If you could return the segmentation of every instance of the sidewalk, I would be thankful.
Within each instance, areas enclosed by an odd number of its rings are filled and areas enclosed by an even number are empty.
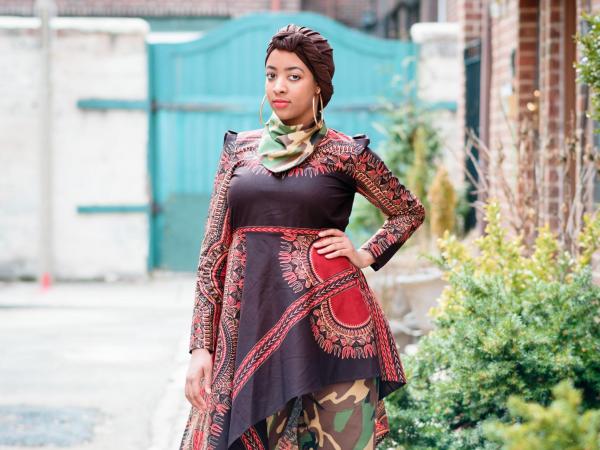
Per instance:
[[[177,450],[190,406],[184,395],[184,383],[188,360],[187,348],[193,301],[194,280],[192,276],[176,276],[172,278],[138,283],[58,283],[45,293],[34,283],[0,284],[0,450],[51,448],[121,450]]]

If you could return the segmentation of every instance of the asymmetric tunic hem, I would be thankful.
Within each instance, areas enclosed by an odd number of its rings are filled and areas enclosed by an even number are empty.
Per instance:
[[[311,386],[307,386],[294,393],[285,401],[268,412],[258,423],[251,424],[256,427],[260,427],[262,424],[261,422],[270,416],[283,409],[291,400],[304,395],[318,391],[330,384],[339,383],[350,381],[357,379],[355,376],[349,376],[338,379],[330,380],[320,384]],[[230,433],[229,440],[232,444],[240,435],[238,434],[231,436]],[[363,376],[363,378],[369,378],[379,376],[378,372],[372,374]]]
[[[349,136],[330,128],[308,158],[296,166],[280,173],[273,173],[260,164],[256,149],[263,129],[237,133],[229,130],[226,134],[212,193],[204,238],[200,251],[189,349],[206,348],[212,352],[213,366],[210,394],[206,395],[207,408],[201,411],[192,406],[181,443],[181,450],[267,449],[266,418],[283,408],[290,400],[318,390],[330,384],[364,378],[379,377],[379,397],[375,413],[375,442],[379,443],[389,431],[383,398],[407,383],[400,358],[388,321],[362,271],[346,257],[326,258],[313,244],[320,239],[318,232],[330,228],[346,230],[355,195],[358,191],[386,214],[383,226],[360,248],[370,252],[375,260],[371,267],[378,271],[423,222],[425,213],[421,202],[405,188],[368,145],[369,139],[365,135]],[[282,448],[295,448],[296,442],[281,443]]]

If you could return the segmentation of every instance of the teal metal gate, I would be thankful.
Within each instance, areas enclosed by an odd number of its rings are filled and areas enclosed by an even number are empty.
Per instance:
[[[410,82],[415,79],[417,47],[414,43],[374,38],[318,14],[304,12],[295,14],[265,13],[248,15],[228,22],[194,41],[172,44],[148,43],[150,116],[149,163],[153,204],[152,211],[149,267],[190,272],[196,266],[212,185],[225,131],[229,129],[237,131],[259,128],[258,109],[264,94],[264,57],[268,40],[281,27],[293,23],[316,29],[327,38],[334,50],[336,69],[334,77],[335,93],[326,109],[328,126],[349,134],[368,133],[374,147],[381,138],[372,123],[383,120],[377,106],[379,97],[390,98],[392,80],[395,76]],[[403,93],[403,97],[416,95],[414,86]],[[266,101],[262,117],[267,118],[271,112]],[[407,100],[396,96],[393,101]]]

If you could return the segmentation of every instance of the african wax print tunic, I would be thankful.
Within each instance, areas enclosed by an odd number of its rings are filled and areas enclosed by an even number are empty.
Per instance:
[[[180,450],[268,449],[266,418],[280,410],[293,399],[333,383],[379,376],[379,395],[375,415],[376,444],[390,431],[383,398],[407,383],[402,363],[387,319],[363,272],[346,257],[326,258],[312,244],[319,239],[318,232],[330,228],[346,230],[356,191],[385,213],[386,219],[379,230],[360,247],[373,254],[372,268],[379,271],[424,221],[425,211],[421,202],[407,189],[368,145],[370,141],[366,135],[348,136],[330,127],[307,159],[285,171],[274,174],[259,163],[257,148],[263,129],[226,133],[210,201],[207,221],[198,264],[189,351],[202,347],[212,352],[213,362],[211,394],[204,393],[208,408],[199,410],[192,406],[181,443]]]

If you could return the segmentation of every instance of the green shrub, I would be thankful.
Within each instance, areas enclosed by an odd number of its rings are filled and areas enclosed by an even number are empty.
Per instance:
[[[552,389],[555,399],[548,408],[536,403],[524,401],[521,397],[511,396],[508,400],[508,409],[511,416],[522,420],[512,424],[505,424],[498,421],[494,421],[484,425],[484,432],[491,440],[501,443],[504,450],[526,450],[530,449],[541,450],[600,450],[600,410],[588,410],[582,413],[581,408],[582,399],[580,391],[574,388],[571,380],[564,380]]]
[[[440,157],[442,145],[441,136],[438,130],[433,126],[435,122],[433,112],[418,104],[413,100],[407,100],[398,105],[385,98],[381,98],[381,106],[383,113],[384,121],[372,124],[386,137],[376,150],[389,168],[407,188],[411,190],[422,202],[425,208],[429,210],[428,200],[426,194],[437,167],[436,160]],[[349,228],[357,243],[368,239],[381,225],[386,218],[382,211],[375,207],[362,196],[357,196],[353,208]],[[430,216],[426,215],[425,223],[422,229],[427,231]],[[408,245],[412,245],[413,240],[409,240]]]
[[[413,449],[497,449],[500,445],[486,438],[481,424],[488,419],[508,420],[507,400],[510,395],[520,395],[526,400],[547,404],[551,397],[551,388],[565,378],[571,378],[582,392],[584,407],[600,406],[600,287],[593,284],[587,256],[597,248],[600,229],[600,215],[586,216],[584,229],[579,237],[580,253],[576,255],[567,254],[546,227],[540,228],[534,247],[526,256],[520,237],[509,239],[501,225],[499,205],[493,201],[486,206],[486,234],[476,240],[476,255],[472,256],[466,247],[447,231],[439,241],[440,257],[429,257],[442,268],[448,284],[443,290],[439,306],[431,311],[437,328],[419,341],[417,353],[403,356],[409,382],[406,388],[393,393],[386,401],[392,432],[381,448],[393,447]]]
[[[432,234],[437,238],[442,237],[445,231],[454,232],[455,228],[456,210],[457,201],[456,192],[449,178],[448,173],[443,165],[439,165],[428,195],[428,199],[430,204],[430,226]]]
[[[576,39],[580,46],[581,54],[581,59],[573,65],[577,70],[579,81],[586,84],[590,87],[591,105],[591,109],[588,115],[596,121],[600,121],[600,14],[596,15],[583,13],[582,18],[586,21],[589,28],[587,34],[577,33]],[[600,130],[595,131],[600,132]]]

